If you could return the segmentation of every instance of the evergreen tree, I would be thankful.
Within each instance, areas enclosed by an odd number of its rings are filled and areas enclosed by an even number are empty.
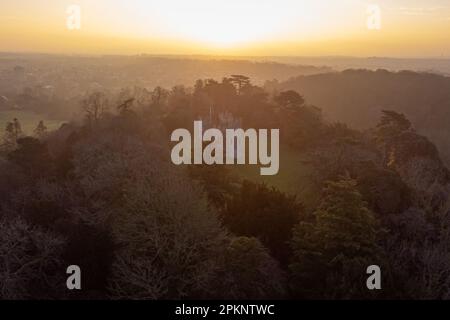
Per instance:
[[[47,127],[45,126],[43,121],[41,120],[36,128],[35,127],[34,133],[37,139],[43,139],[47,134]]]
[[[380,121],[377,125],[375,139],[379,146],[382,151],[383,157],[383,163],[389,166],[394,162],[393,156],[394,152],[394,146],[399,136],[403,133],[412,129],[411,122],[406,118],[404,114],[398,113],[394,111],[387,110],[383,110],[382,113],[383,114]]]
[[[274,101],[279,105],[284,108],[290,107],[294,108],[298,108],[302,106],[304,106],[305,102],[304,98],[298,93],[297,92],[292,90],[287,90],[289,91],[284,91],[278,94],[278,95],[274,97]]]
[[[8,122],[5,128],[5,131],[3,136],[2,147],[2,151],[6,153],[13,151],[17,144],[17,137],[15,133],[14,127],[14,123],[12,122]]]
[[[366,269],[369,265],[381,263],[381,252],[377,244],[377,239],[381,231],[380,227],[372,212],[368,208],[361,195],[357,190],[355,181],[347,178],[334,182],[328,182],[324,190],[324,195],[321,203],[313,215],[312,222],[302,222],[295,227],[292,243],[294,257],[290,267],[292,273],[293,293],[302,298],[359,298],[368,293],[366,286]]]
[[[237,92],[238,96],[240,94],[243,88],[250,85],[250,78],[246,76],[242,75],[231,75],[231,76],[228,80],[234,85],[235,85]]]
[[[22,136],[22,132],[21,125],[18,119],[16,117],[13,121],[13,125],[14,133],[16,140]]]
[[[242,184],[241,188],[227,200],[225,208],[222,212],[224,222],[231,232],[239,236],[254,237],[258,238],[270,251],[273,256],[283,265],[287,265],[290,254],[289,240],[291,239],[293,227],[299,222],[303,209],[302,204],[298,202],[295,196],[288,195],[274,188],[270,188],[263,184],[256,184],[246,180]]]
[[[377,137],[380,142],[385,142],[390,139],[397,136],[403,132],[411,130],[412,126],[410,121],[406,118],[404,114],[398,113],[394,111],[386,110],[381,111],[383,114],[380,121],[377,125]]]

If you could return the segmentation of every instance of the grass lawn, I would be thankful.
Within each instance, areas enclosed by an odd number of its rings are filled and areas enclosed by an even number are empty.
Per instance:
[[[318,195],[316,190],[313,190],[310,180],[311,168],[303,162],[304,160],[302,154],[291,149],[290,148],[281,146],[280,149],[280,165],[279,174],[272,176],[260,176],[260,166],[250,165],[238,165],[230,166],[231,172],[241,178],[249,180],[258,183],[264,183],[269,186],[272,186],[284,192],[297,195],[298,199],[306,206],[312,205]]]

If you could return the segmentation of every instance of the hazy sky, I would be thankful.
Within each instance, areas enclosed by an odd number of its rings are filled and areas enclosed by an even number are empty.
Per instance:
[[[261,0],[72,0],[0,0],[0,51],[28,51],[70,53],[100,53],[135,54],[139,53],[170,54],[297,55],[405,56],[450,56],[450,0]],[[72,3],[81,7],[81,30],[69,30],[66,25],[68,15],[66,11]],[[381,30],[368,29],[367,23],[369,18],[368,5],[377,5],[381,10]]]

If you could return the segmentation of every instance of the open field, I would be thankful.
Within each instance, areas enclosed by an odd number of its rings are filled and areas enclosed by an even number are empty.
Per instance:
[[[6,124],[16,118],[19,120],[23,131],[26,135],[32,135],[34,130],[40,121],[43,120],[45,125],[49,131],[59,128],[64,121],[52,119],[48,119],[45,115],[35,113],[27,111],[18,111],[13,110],[9,111],[0,111],[0,130],[3,131],[6,126]]]
[[[242,178],[258,183],[264,183],[268,185],[290,194],[296,195],[301,202],[307,207],[315,201],[318,194],[311,184],[311,169],[304,161],[304,157],[299,153],[287,147],[280,146],[280,165],[279,174],[272,176],[260,176],[260,167],[252,165],[240,165],[230,166],[232,173]]]

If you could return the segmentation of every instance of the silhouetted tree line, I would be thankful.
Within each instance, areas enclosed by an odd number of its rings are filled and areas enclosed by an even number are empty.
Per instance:
[[[43,122],[39,123],[34,137],[13,136],[19,121],[8,124],[4,135],[0,168],[0,297],[4,299],[211,299],[238,299],[297,298],[301,299],[398,298],[448,298],[450,281],[449,212],[450,176],[433,144],[417,133],[405,115],[389,110],[383,111],[379,122],[371,130],[357,131],[341,123],[330,123],[324,119],[320,109],[308,104],[297,91],[270,93],[254,84],[245,76],[235,75],[221,80],[198,80],[193,88],[184,87],[124,90],[116,98],[99,92],[91,95],[81,102],[85,117],[82,121],[63,124],[59,130],[48,133]],[[302,165],[310,168],[310,176],[298,181],[299,185],[309,185],[314,195],[306,205],[297,195],[285,193],[272,186],[243,179],[227,166],[203,166],[175,167],[170,160],[169,133],[175,128],[191,128],[193,120],[200,119],[219,128],[224,125],[224,114],[246,128],[280,128],[282,145],[302,155]],[[83,270],[83,291],[68,291],[65,286],[65,268],[73,263]],[[383,273],[383,291],[368,291],[366,287],[366,268],[373,264],[381,265]]]

